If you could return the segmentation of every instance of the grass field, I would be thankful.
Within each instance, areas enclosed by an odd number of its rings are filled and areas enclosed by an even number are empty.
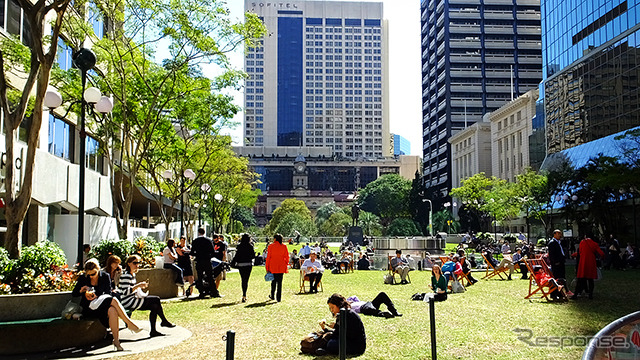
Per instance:
[[[371,300],[381,291],[386,291],[404,317],[390,319],[362,316],[367,335],[367,352],[357,359],[431,359],[428,303],[409,300],[412,294],[426,291],[431,272],[410,272],[412,283],[408,285],[383,285],[383,271],[357,271],[351,274],[324,274],[324,293],[298,295],[300,273],[294,269],[284,276],[282,303],[266,302],[270,285],[263,280],[264,267],[254,267],[249,287],[248,303],[241,303],[240,277],[238,273],[230,273],[221,285],[222,299],[193,300],[172,302],[164,305],[168,318],[193,332],[193,337],[178,345],[157,351],[128,356],[127,359],[171,359],[182,358],[205,359],[225,359],[225,345],[222,337],[228,329],[236,332],[235,359],[322,359],[331,357],[311,357],[299,354],[299,342],[308,332],[319,329],[318,320],[331,318],[326,303],[328,296],[335,292],[348,296],[355,295],[364,300]],[[528,282],[515,276],[513,281],[483,280],[467,289],[467,293],[450,295],[448,301],[436,304],[438,359],[579,359],[585,346],[547,347],[531,346],[519,340],[514,328],[530,329],[533,338],[548,336],[591,336],[608,323],[621,316],[637,310],[639,292],[637,285],[639,270],[624,271],[606,271],[603,280],[596,282],[595,300],[582,299],[568,303],[549,303],[538,300],[531,301],[523,299],[528,290]],[[147,312],[135,311],[133,318],[140,320],[147,319]],[[568,278],[573,277],[573,268],[567,266]]]

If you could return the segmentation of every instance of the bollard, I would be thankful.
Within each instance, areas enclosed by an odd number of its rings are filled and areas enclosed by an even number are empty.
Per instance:
[[[226,335],[222,337],[223,341],[226,341],[226,360],[233,360],[234,358],[234,348],[235,336],[235,332],[231,330],[230,330],[228,331],[227,331]]]
[[[434,304],[435,302],[433,297],[432,296],[429,300],[430,318],[430,326],[431,340],[432,360],[437,360],[436,337],[435,311],[435,307]]]
[[[340,333],[339,342],[339,354],[340,360],[346,360],[346,351],[347,319],[347,309],[342,308],[339,315],[340,325],[339,329]]]

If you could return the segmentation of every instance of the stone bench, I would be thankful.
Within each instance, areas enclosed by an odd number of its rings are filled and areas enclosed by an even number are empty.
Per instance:
[[[147,289],[150,295],[154,295],[160,297],[161,299],[174,298],[178,296],[178,288],[175,284],[175,273],[169,269],[140,269],[136,275],[137,282],[147,281],[149,285]]]
[[[94,344],[104,339],[107,334],[107,329],[97,320],[65,320],[57,317],[55,318],[6,322],[0,322],[0,356],[52,351],[73,347],[81,347]]]

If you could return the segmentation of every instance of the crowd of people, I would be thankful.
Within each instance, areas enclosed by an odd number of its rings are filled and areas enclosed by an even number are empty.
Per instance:
[[[163,267],[174,272],[176,285],[187,298],[196,287],[200,298],[222,296],[219,291],[220,282],[230,267],[237,268],[241,278],[242,302],[246,302],[250,278],[253,266],[264,265],[271,288],[268,298],[278,302],[282,301],[282,280],[289,269],[299,269],[309,282],[309,293],[316,293],[326,270],[339,271],[353,265],[360,271],[372,268],[369,258],[374,252],[370,247],[361,247],[345,241],[335,254],[325,243],[306,243],[290,252],[283,237],[276,233],[261,253],[257,251],[250,235],[245,234],[239,239],[232,262],[228,263],[228,245],[221,236],[206,237],[204,229],[198,229],[198,235],[189,246],[183,236],[177,245],[174,240],[168,240],[163,253]],[[544,254],[525,239],[520,239],[520,245],[512,246],[507,240],[498,245],[475,244],[475,248],[494,269],[508,273],[507,279],[511,280],[516,268],[520,269],[521,279],[533,278],[537,284],[551,286],[554,290],[551,294],[552,300],[577,299],[584,291],[590,299],[594,297],[594,280],[599,277],[597,267],[620,269],[637,266],[636,250],[630,243],[623,249],[613,235],[602,243],[595,242],[590,234],[585,234],[578,243],[564,241],[561,230],[555,230],[551,239],[547,242]],[[118,320],[122,319],[132,332],[142,331],[131,320],[126,312],[137,311],[149,311],[150,337],[163,336],[157,329],[156,323],[159,316],[161,327],[175,327],[164,314],[159,298],[145,292],[149,284],[145,281],[137,282],[136,277],[142,259],[137,255],[129,256],[124,263],[114,254],[107,259],[103,271],[96,259],[86,259],[84,274],[80,276],[73,292],[73,296],[80,296],[84,317],[98,318],[105,327],[111,328],[115,350],[123,350],[119,338]],[[356,296],[346,297],[334,293],[327,302],[331,313],[336,316],[342,308],[347,309],[348,341],[347,352],[354,355],[361,354],[366,350],[366,334],[359,314],[390,318],[402,316],[386,293],[381,292],[372,301],[362,301]],[[477,255],[467,255],[464,248],[474,243],[473,237],[465,236],[457,252],[449,254],[440,266],[427,258],[420,264],[432,270],[429,296],[436,301],[446,301],[450,290],[450,282],[465,278],[468,282],[467,286],[477,283],[471,270],[480,266]],[[408,272],[416,268],[414,259],[398,250],[389,260],[390,270],[398,274],[402,284],[408,283]],[[337,353],[340,328],[340,321],[331,322],[321,321],[320,326],[330,334],[328,341],[316,354]],[[573,294],[568,288],[566,281],[566,259],[576,258],[576,285]],[[544,272],[541,266],[533,265],[531,275],[525,261],[534,257],[543,259],[552,273]],[[498,253],[503,257],[499,262],[495,257]],[[387,306],[385,311],[381,310],[381,305]]]

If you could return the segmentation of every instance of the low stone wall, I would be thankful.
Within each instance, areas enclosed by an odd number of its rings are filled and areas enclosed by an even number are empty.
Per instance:
[[[136,275],[137,282],[148,281],[149,285],[148,290],[150,295],[154,295],[158,296],[162,299],[178,297],[178,288],[175,284],[175,273],[169,269],[140,269]]]
[[[61,313],[67,303],[72,297],[70,292],[55,292],[51,293],[26,294],[0,295],[0,322],[18,321],[50,318],[61,317]]]

